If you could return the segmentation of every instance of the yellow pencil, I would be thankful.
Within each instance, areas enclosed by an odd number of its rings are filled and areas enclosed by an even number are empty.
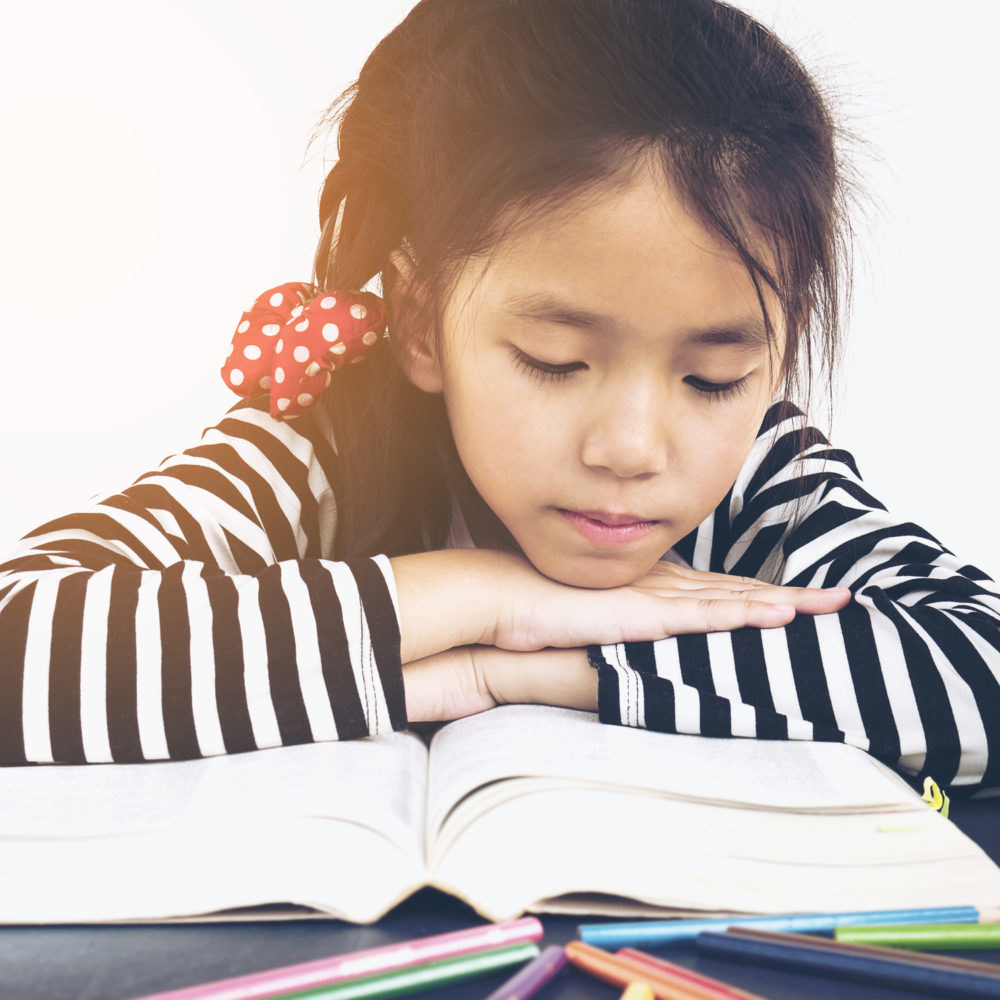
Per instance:
[[[620,1000],[655,1000],[655,996],[653,991],[650,986],[643,982],[632,982],[626,988],[622,994]]]

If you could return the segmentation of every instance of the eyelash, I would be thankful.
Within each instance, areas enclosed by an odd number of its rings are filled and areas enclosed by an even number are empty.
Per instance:
[[[571,374],[586,367],[582,362],[565,365],[551,365],[533,358],[516,348],[513,352],[515,362],[519,370],[539,382],[562,382]],[[691,376],[686,380],[693,389],[711,402],[721,402],[741,395],[747,388],[749,379],[749,375],[727,383],[714,383]]]
[[[711,402],[721,402],[739,396],[748,389],[749,375],[728,383],[714,383],[689,376],[689,384],[700,394],[704,396]]]
[[[519,370],[540,382],[560,382],[564,380],[574,371],[581,370],[587,367],[582,363],[574,363],[566,365],[551,365],[533,358],[514,347],[513,354],[515,362]]]

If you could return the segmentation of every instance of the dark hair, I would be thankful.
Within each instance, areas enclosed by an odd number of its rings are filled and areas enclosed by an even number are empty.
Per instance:
[[[388,257],[400,245],[412,250],[416,289],[390,317],[390,335],[397,342],[415,328],[438,329],[444,301],[462,265],[472,255],[486,252],[520,220],[561,208],[568,198],[615,177],[642,153],[652,153],[687,206],[734,247],[756,286],[769,336],[775,335],[762,294],[772,288],[787,319],[787,347],[781,362],[788,397],[809,406],[817,373],[826,375],[832,398],[850,270],[844,175],[838,158],[835,125],[817,86],[790,49],[747,14],[714,0],[422,0],[373,50],[355,83],[337,97],[323,123],[337,132],[338,158],[322,188],[315,280],[320,286],[360,288],[376,279],[387,296],[397,275]],[[337,558],[382,552],[392,555],[443,545],[450,521],[449,494],[461,473],[440,397],[424,395],[408,382],[390,345],[367,361],[344,370],[323,400],[335,427],[342,495],[338,496]]]

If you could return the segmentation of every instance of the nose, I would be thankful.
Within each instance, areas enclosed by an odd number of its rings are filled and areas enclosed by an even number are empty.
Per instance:
[[[609,472],[620,478],[649,478],[666,471],[669,451],[669,405],[665,393],[659,390],[652,378],[624,380],[615,388],[607,387],[594,401],[582,445],[581,458],[585,465],[596,470]]]

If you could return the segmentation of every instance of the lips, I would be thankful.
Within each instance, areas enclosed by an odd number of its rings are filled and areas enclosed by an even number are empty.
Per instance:
[[[560,509],[559,513],[579,535],[589,543],[605,548],[622,547],[638,541],[649,535],[660,522],[642,518],[630,513],[625,513],[602,511],[591,511],[585,512]]]
[[[576,514],[609,526],[618,526],[645,523],[655,523],[655,519],[651,519],[629,513],[613,513],[602,511],[574,511],[566,510],[570,514]]]

